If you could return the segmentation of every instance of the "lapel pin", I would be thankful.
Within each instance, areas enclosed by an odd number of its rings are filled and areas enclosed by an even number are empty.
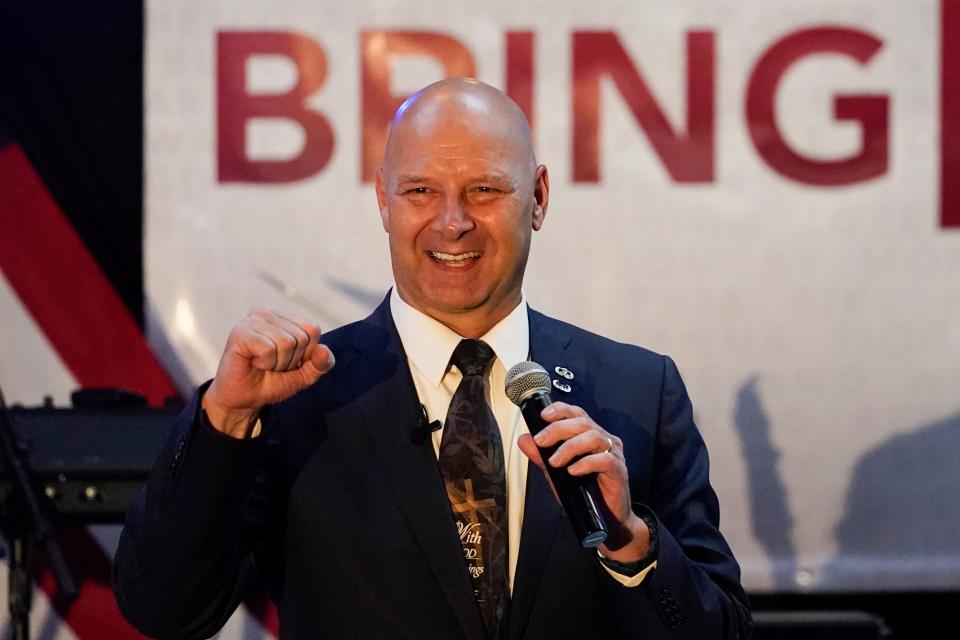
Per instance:
[[[572,371],[567,368],[560,366],[555,367],[555,372],[559,375],[567,379],[567,380],[571,380],[575,377]]]
[[[555,379],[552,382],[554,387],[563,392],[568,393],[571,391],[572,387],[568,384],[563,383]]]

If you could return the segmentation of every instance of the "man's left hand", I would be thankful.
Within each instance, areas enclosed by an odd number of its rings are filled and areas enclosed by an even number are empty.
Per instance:
[[[650,542],[649,530],[643,520],[632,511],[627,469],[623,453],[622,441],[599,426],[582,408],[561,402],[554,402],[542,411],[541,417],[550,424],[534,437],[524,433],[518,440],[518,445],[525,455],[547,473],[538,447],[548,447],[559,444],[558,450],[547,461],[552,467],[561,468],[566,466],[566,471],[577,477],[595,473],[602,500],[601,508],[608,527],[608,540],[599,548],[603,555],[614,560],[626,563],[638,561],[646,555]]]

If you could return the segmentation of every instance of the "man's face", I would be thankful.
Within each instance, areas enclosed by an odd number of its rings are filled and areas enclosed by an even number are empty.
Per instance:
[[[399,295],[408,303],[461,333],[486,331],[511,311],[521,299],[520,290],[533,230],[539,229],[544,219],[548,186],[545,166],[534,167],[529,147],[518,141],[516,128],[458,117],[411,124],[394,133],[396,139],[377,178],[377,191],[384,228],[388,233],[393,269]]]

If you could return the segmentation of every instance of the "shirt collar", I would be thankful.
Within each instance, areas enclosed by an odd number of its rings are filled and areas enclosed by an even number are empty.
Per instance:
[[[411,306],[401,299],[394,286],[390,296],[390,307],[393,319],[409,362],[414,366],[432,383],[439,386],[446,372],[452,353],[463,337],[438,321]],[[529,334],[528,311],[526,300],[523,294],[520,303],[504,318],[480,338],[490,346],[505,369],[516,363],[527,359],[529,348]]]

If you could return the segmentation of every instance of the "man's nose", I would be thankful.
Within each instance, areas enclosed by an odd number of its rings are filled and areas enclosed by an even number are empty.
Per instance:
[[[473,220],[466,211],[460,199],[455,197],[451,197],[444,200],[433,224],[436,231],[442,234],[445,239],[456,240],[475,227]]]

